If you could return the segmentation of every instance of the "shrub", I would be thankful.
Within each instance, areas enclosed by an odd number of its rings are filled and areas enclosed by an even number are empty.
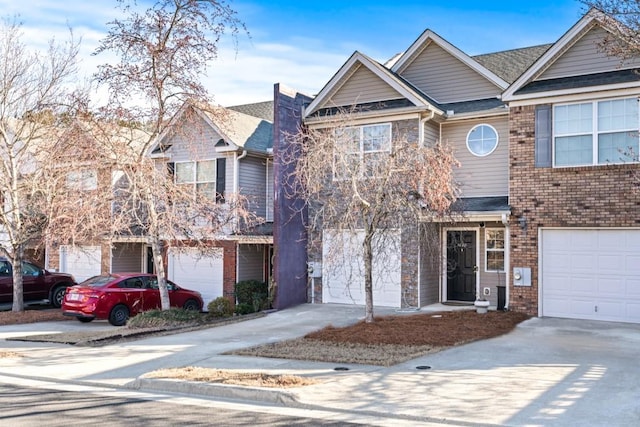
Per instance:
[[[246,304],[237,304],[235,310],[236,314],[242,315],[251,313],[255,312],[254,308],[252,304],[248,304],[244,303]]]
[[[236,283],[235,288],[235,294],[237,303],[236,308],[236,313],[241,314],[246,314],[259,311],[268,307],[268,287],[267,283],[255,280],[248,280]]]
[[[228,298],[222,297],[218,297],[210,302],[207,306],[208,312],[209,317],[217,318],[221,318],[228,317],[232,316],[234,311],[231,303]]]
[[[181,308],[173,308],[164,311],[157,309],[143,312],[128,320],[127,327],[132,328],[172,327],[203,323],[205,319],[204,315],[197,311],[191,310],[185,310]]]

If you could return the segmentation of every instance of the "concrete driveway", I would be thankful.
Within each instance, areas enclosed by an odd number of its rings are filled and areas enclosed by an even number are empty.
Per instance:
[[[82,348],[51,344],[3,341],[10,336],[69,328],[109,328],[109,324],[68,322],[0,327],[0,347],[29,355],[22,358],[0,359],[0,382],[29,378],[129,388],[141,385],[136,379],[145,373],[159,368],[194,366],[301,374],[323,379],[323,384],[277,392],[289,396],[288,404],[296,407],[324,409],[390,420],[396,419],[415,424],[547,426],[625,426],[640,425],[640,325],[536,318],[525,322],[508,335],[458,347],[387,368],[364,365],[345,365],[350,371],[335,371],[336,364],[221,355],[224,351],[297,337],[327,324],[338,326],[356,321],[365,313],[362,307],[334,305],[302,305],[257,319],[210,329],[96,348]],[[182,384],[180,392],[201,392],[200,388]],[[391,314],[392,310],[379,310],[377,314]],[[431,369],[415,369],[418,365]]]

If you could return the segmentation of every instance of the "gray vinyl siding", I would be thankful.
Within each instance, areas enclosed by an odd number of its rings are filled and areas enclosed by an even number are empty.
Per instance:
[[[142,244],[138,243],[115,243],[112,251],[111,268],[111,272],[115,273],[122,272],[143,272],[143,257]]]
[[[266,159],[252,157],[248,156],[240,160],[239,173],[239,193],[248,198],[250,206],[250,210],[254,211],[259,217],[264,218],[266,215]]]
[[[420,298],[419,303],[420,307],[436,303],[440,301],[440,280],[442,260],[441,254],[440,227],[436,224],[432,223],[422,224],[420,244]]]
[[[170,153],[172,162],[176,162],[206,160],[210,160],[223,157],[226,158],[225,183],[225,194],[231,194],[234,190],[235,169],[234,153],[218,153],[215,148],[215,144],[223,137],[203,120],[198,118],[182,128],[165,141],[166,144],[171,144]]]
[[[273,222],[274,210],[274,168],[273,161],[269,160],[267,163],[266,193],[266,221]]]
[[[446,123],[442,124],[442,140],[449,143],[453,147],[455,156],[461,165],[454,170],[454,177],[459,184],[462,192],[461,197],[508,196],[508,147],[509,143],[508,118],[505,116],[483,120],[479,119]],[[498,134],[498,147],[490,154],[483,157],[477,157],[468,150],[466,143],[467,134],[477,124],[488,124],[494,127]]]
[[[599,49],[598,45],[606,36],[607,32],[600,27],[594,27],[588,32],[555,61],[537,80],[541,80],[613,71],[638,66],[640,60],[626,61],[623,67],[618,57],[610,57]]]
[[[439,141],[440,137],[439,132],[440,132],[438,123],[432,122],[426,122],[424,130],[424,141],[426,145],[432,144],[437,141]]]
[[[346,106],[370,102],[384,101],[403,98],[397,91],[375,74],[364,66],[360,66],[332,96],[324,103],[322,107]]]
[[[447,103],[477,99],[484,99],[494,97],[500,94],[502,90],[484,77],[434,43],[430,43],[400,74],[409,82],[440,103]]]
[[[238,258],[237,262],[238,266],[238,281],[251,280],[264,281],[264,255],[265,245],[247,245],[241,244],[238,248]]]
[[[217,141],[223,137],[213,129],[203,120],[198,117],[183,126],[177,128],[178,130],[169,138],[164,143],[172,145],[170,149],[171,156],[171,160],[175,162],[202,159],[210,159],[218,156],[214,147]]]

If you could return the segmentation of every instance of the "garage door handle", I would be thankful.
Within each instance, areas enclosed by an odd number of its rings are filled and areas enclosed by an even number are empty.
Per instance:
[[[595,311],[597,314],[598,310],[598,306],[595,306]]]

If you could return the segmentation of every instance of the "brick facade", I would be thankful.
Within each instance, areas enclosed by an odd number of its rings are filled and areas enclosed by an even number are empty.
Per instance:
[[[536,168],[534,164],[534,120],[535,106],[523,106],[510,108],[510,142],[509,165],[510,169],[509,190],[512,211],[511,224],[511,266],[531,267],[532,287],[510,287],[510,308],[538,315],[538,257],[539,253],[538,230],[542,227],[640,227],[640,195],[638,188],[640,169],[638,164],[558,168]],[[521,229],[518,221],[523,216],[526,220],[526,230]]]

